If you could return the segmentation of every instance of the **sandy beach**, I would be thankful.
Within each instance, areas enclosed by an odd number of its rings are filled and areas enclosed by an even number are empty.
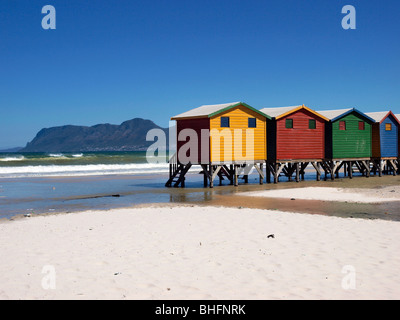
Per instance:
[[[388,186],[378,189],[354,188],[311,187],[299,188],[295,188],[276,190],[261,191],[241,193],[240,195],[246,196],[257,197],[279,198],[311,200],[348,202],[355,203],[381,203],[395,201],[400,201],[400,186]]]
[[[245,208],[234,208],[186,205],[178,206],[167,204],[131,208],[29,217],[0,223],[0,299],[398,299],[400,295],[400,222],[378,220],[356,219]],[[384,198],[399,194],[388,189],[378,196]]]

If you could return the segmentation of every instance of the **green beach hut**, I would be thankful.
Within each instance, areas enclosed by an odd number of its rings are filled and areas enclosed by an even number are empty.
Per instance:
[[[325,156],[328,159],[369,159],[372,155],[372,124],[376,122],[365,114],[354,108],[346,109],[322,111],[317,111],[330,120],[326,127],[325,138],[326,143]]]

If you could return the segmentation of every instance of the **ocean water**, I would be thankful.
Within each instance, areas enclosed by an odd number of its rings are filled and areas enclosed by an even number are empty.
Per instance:
[[[74,153],[0,153],[0,179],[15,178],[42,177],[79,176],[100,175],[157,173],[168,172],[167,155],[146,156],[146,152],[90,152],[86,153],[76,152]]]
[[[190,191],[185,196],[186,190],[168,189],[164,186],[168,178],[169,168],[166,154],[160,154],[147,156],[145,152],[77,152],[73,153],[0,153],[0,219],[29,214],[39,214],[59,212],[69,212],[96,209],[109,209],[147,203],[198,201],[204,199],[204,189],[195,189],[202,186],[202,178],[195,169],[188,187]]]

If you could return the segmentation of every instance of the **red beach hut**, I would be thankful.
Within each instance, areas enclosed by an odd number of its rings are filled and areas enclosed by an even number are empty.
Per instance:
[[[322,160],[325,156],[325,125],[328,119],[320,114],[303,105],[297,106],[274,108],[266,108],[259,110],[273,119],[267,121],[267,161],[271,162],[275,162],[297,160]]]

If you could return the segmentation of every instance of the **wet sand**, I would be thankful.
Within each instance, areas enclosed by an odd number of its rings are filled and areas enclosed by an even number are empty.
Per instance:
[[[371,219],[400,220],[400,204],[396,202],[391,202],[376,204],[332,202],[313,200],[270,198],[243,197],[241,193],[274,190],[283,190],[297,188],[319,187],[323,188],[368,189],[372,192],[378,192],[387,187],[400,186],[400,176],[364,177],[345,178],[318,182],[311,179],[297,183],[283,181],[277,184],[258,184],[258,177],[250,176],[248,185],[242,183],[237,187],[228,185],[216,186],[212,189],[202,187],[202,178],[195,174],[188,175],[187,188],[164,188],[166,175],[128,176],[75,177],[17,180],[3,184],[3,189],[12,188],[18,191],[26,189],[26,195],[17,198],[9,197],[1,198],[0,214],[4,213],[1,208],[9,210],[8,214],[2,216],[7,219],[16,219],[28,213],[35,215],[92,210],[107,210],[115,208],[134,207],[139,205],[156,203],[210,205],[216,206],[243,207],[306,213],[345,217],[354,217]]]

